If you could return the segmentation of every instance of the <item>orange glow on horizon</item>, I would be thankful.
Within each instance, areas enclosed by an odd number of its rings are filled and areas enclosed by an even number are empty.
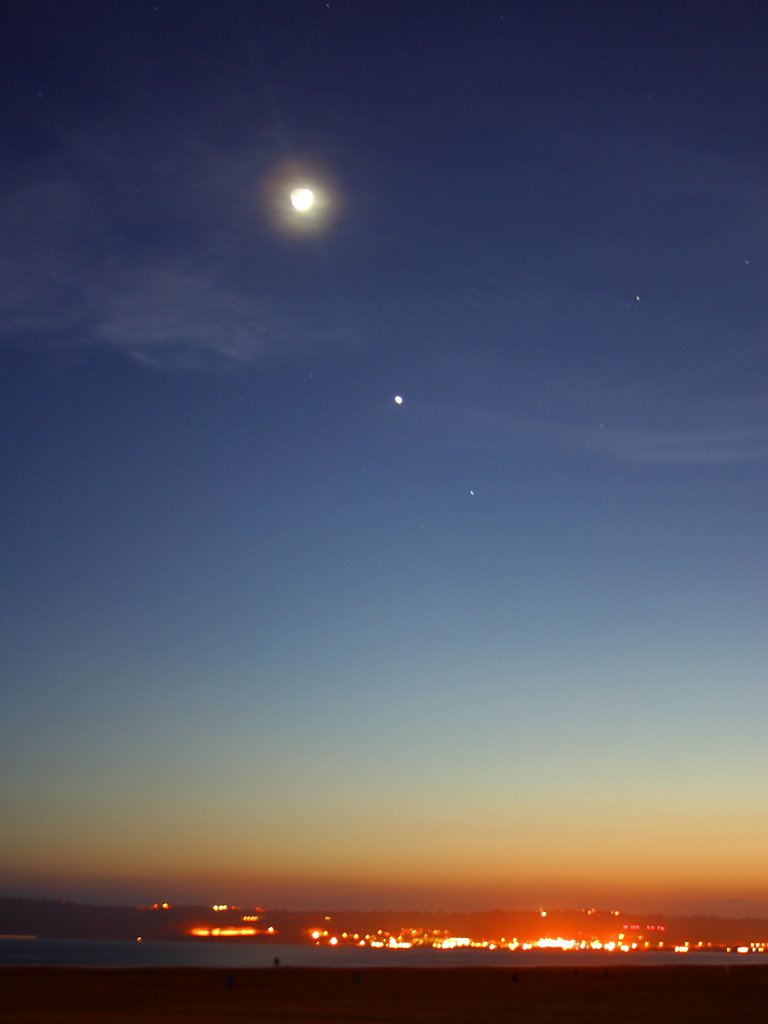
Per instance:
[[[40,851],[27,851],[24,873],[2,864],[7,884],[29,885],[29,875],[50,889],[69,892],[86,871],[99,878],[101,887],[119,892],[129,878],[132,887],[158,892],[158,880],[173,879],[168,903],[178,903],[177,892],[196,893],[200,904],[210,906],[206,895],[223,887],[234,903],[251,907],[268,892],[270,905],[300,908],[324,903],[324,894],[334,892],[348,906],[413,907],[470,910],[509,906],[555,907],[599,904],[648,911],[703,913],[716,904],[739,903],[747,916],[760,916],[765,902],[764,859],[751,856],[749,851],[759,846],[755,837],[741,836],[738,828],[724,828],[719,839],[703,842],[703,863],[691,866],[689,854],[684,866],[675,845],[666,839],[649,855],[644,840],[623,850],[611,845],[601,854],[602,831],[598,823],[585,829],[593,844],[591,864],[583,854],[581,838],[552,829],[552,848],[569,851],[567,855],[542,854],[541,841],[534,837],[514,862],[514,877],[525,880],[519,884],[511,883],[509,868],[494,851],[504,845],[499,840],[477,852],[483,856],[488,869],[477,875],[474,841],[460,858],[455,852],[454,835],[447,825],[416,850],[398,851],[393,866],[383,866],[382,845],[363,835],[352,850],[341,849],[321,832],[309,856],[303,841],[291,846],[292,833],[280,833],[280,841],[266,840],[265,865],[258,892],[238,850],[251,845],[248,832],[235,830],[227,843],[182,834],[164,843],[146,842],[137,850],[132,836],[118,852],[109,847],[109,834],[99,837],[87,851],[63,849],[55,876],[39,865]],[[427,872],[422,862],[434,859],[440,862]],[[718,854],[727,838],[728,856]],[[150,858],[145,848],[161,849]],[[737,879],[738,883],[726,884],[723,879]],[[753,833],[759,831],[752,816]]]

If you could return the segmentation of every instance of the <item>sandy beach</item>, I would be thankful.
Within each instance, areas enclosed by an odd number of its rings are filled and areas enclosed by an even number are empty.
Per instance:
[[[113,1024],[177,1022],[196,1024],[234,1020],[261,1022],[367,1022],[505,1022],[590,1024],[688,1022],[699,1024],[757,1024],[768,1019],[768,965],[735,965],[731,967],[535,968],[513,971],[499,968],[379,969],[366,970],[295,968],[244,970],[165,968],[133,969],[102,969],[35,967],[0,968],[0,1024],[78,1024],[82,1022]]]

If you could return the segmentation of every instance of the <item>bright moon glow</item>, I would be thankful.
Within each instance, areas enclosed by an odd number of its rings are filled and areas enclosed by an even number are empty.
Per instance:
[[[293,208],[299,212],[306,212],[310,210],[314,204],[315,198],[313,191],[305,187],[293,189],[290,195],[290,200]]]
[[[394,395],[394,400],[395,404],[400,405],[402,405],[404,400],[402,396],[398,395],[396,395],[395,397]]]

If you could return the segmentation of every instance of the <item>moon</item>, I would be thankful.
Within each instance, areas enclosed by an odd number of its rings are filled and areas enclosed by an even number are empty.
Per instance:
[[[283,160],[266,173],[261,182],[261,201],[266,215],[274,229],[298,240],[327,232],[333,227],[341,213],[343,202],[332,171],[313,161]]]
[[[291,190],[290,197],[291,204],[296,211],[300,213],[306,213],[312,208],[315,202],[315,196],[312,190],[306,187],[298,187]]]
[[[395,404],[399,405],[403,405],[404,400],[402,396],[398,394],[399,395],[395,395],[393,400]]]

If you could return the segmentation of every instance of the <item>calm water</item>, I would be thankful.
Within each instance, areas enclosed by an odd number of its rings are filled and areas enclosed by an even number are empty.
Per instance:
[[[111,967],[178,966],[209,967],[271,967],[276,956],[284,966],[340,967],[363,967],[410,966],[414,967],[483,966],[511,967],[552,966],[649,966],[674,963],[708,965],[755,963],[768,964],[768,956],[715,953],[693,953],[683,956],[672,953],[637,953],[618,956],[599,952],[578,952],[538,951],[518,952],[463,949],[444,951],[426,949],[404,950],[383,950],[317,947],[301,945],[261,945],[242,943],[215,944],[211,943],[43,940],[0,940],[0,965],[55,965]]]

